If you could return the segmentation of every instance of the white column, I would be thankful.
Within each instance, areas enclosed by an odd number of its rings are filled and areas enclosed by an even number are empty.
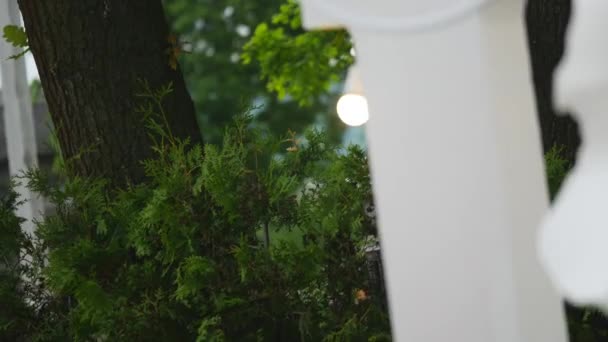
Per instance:
[[[21,52],[2,40],[0,44],[0,60],[2,83],[2,93],[3,115],[5,126],[5,134],[7,141],[1,141],[2,144],[7,143],[7,148],[10,174],[14,176],[27,169],[37,167],[37,152],[31,100],[26,74],[25,57],[17,60],[6,60],[10,56]],[[32,219],[40,214],[42,206],[36,195],[23,186],[19,186],[17,190],[27,202],[18,209],[18,215],[26,219],[25,230],[33,231]],[[0,0],[0,30],[6,25],[20,25],[20,16],[16,0]]]
[[[537,226],[548,205],[538,124],[535,116],[523,15],[523,1],[509,0],[484,1],[474,0],[376,0],[303,0],[303,16],[307,27],[346,25],[355,39],[357,57],[370,107],[367,135],[389,295],[393,330],[396,341],[435,342],[455,341],[478,342],[563,342],[567,340],[561,300],[551,287],[537,260],[535,247]]]
[[[608,272],[605,268],[608,257],[608,202],[606,198],[608,191],[608,69],[607,63],[608,49],[605,43],[608,26],[608,2],[593,0],[574,0],[574,9],[568,32],[566,53],[556,75],[555,93],[559,104],[567,107],[579,124],[582,141],[577,157],[577,163],[566,179],[551,211],[544,221],[540,246],[544,263],[558,289],[572,302],[577,304],[599,306],[608,312]]]

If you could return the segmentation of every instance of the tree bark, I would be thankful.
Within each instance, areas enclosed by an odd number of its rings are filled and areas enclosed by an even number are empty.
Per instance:
[[[553,78],[555,69],[561,59],[564,52],[564,40],[571,12],[571,0],[529,0],[526,15],[531,60],[536,97],[537,110],[541,126],[543,145],[545,152],[555,146],[563,148],[562,155],[573,163],[580,142],[577,125],[571,118],[563,113],[559,115],[553,104]]]
[[[64,159],[70,160],[69,174],[81,176],[105,177],[115,186],[141,181],[145,175],[140,161],[152,155],[151,144],[142,114],[135,110],[142,102],[134,95],[141,91],[138,81],[147,81],[152,89],[172,83],[174,91],[165,98],[164,104],[170,129],[175,136],[197,142],[201,139],[192,101],[186,89],[181,71],[172,69],[167,52],[169,32],[161,0],[19,0],[29,41]]]

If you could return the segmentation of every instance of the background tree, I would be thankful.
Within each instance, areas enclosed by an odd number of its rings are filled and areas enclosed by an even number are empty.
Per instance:
[[[313,124],[321,125],[328,129],[335,141],[339,141],[344,127],[331,110],[335,91],[326,91],[311,99],[307,106],[299,106],[297,99],[287,96],[280,99],[270,92],[266,84],[261,78],[262,72],[258,64],[252,63],[246,65],[241,62],[242,49],[258,24],[270,21],[272,16],[278,12],[283,0],[173,0],[164,2],[172,29],[183,43],[183,47],[186,52],[180,55],[180,63],[195,104],[203,133],[207,142],[220,143],[225,125],[231,122],[234,116],[253,107],[252,113],[256,116],[255,125],[270,129],[273,134],[282,134],[288,130],[303,132],[305,128]],[[305,60],[289,54],[283,57],[294,62],[294,72],[290,78],[300,78],[303,73],[296,71],[300,66],[297,60]],[[288,51],[290,41],[284,40],[284,47],[276,46],[274,50]],[[291,30],[295,33],[304,33],[298,25]],[[308,57],[315,51],[308,51]]]
[[[50,2],[33,0],[19,0],[31,51],[35,59],[42,85],[64,159],[69,161],[69,171],[72,175],[105,177],[118,186],[128,181],[137,182],[144,176],[142,160],[151,156],[151,144],[142,113],[137,110],[138,101],[135,95],[142,90],[142,80],[153,89],[172,84],[172,92],[164,98],[163,104],[167,111],[166,126],[176,136],[189,138],[195,142],[201,140],[193,106],[180,70],[171,60],[175,51],[166,20],[161,0],[131,1],[113,0],[99,1],[59,0]]]

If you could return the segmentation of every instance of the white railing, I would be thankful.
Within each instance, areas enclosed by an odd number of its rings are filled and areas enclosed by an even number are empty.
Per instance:
[[[37,166],[37,149],[35,135],[35,130],[32,112],[32,104],[27,81],[25,58],[13,60],[7,57],[18,54],[20,51],[6,43],[4,39],[0,39],[0,75],[2,82],[2,97],[3,113],[6,141],[0,141],[0,145],[6,143],[10,176],[18,176],[23,171]],[[18,208],[18,215],[26,220],[24,227],[28,232],[33,232],[33,219],[41,213],[42,205],[36,195],[24,186],[20,185],[16,189],[26,202]],[[20,15],[16,0],[0,0],[0,31],[7,25],[20,25]]]

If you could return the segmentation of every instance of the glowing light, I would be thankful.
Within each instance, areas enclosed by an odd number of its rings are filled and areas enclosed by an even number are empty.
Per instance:
[[[367,100],[364,96],[356,94],[344,94],[339,100],[337,104],[337,111],[340,118],[346,125],[353,126],[360,126],[366,123],[369,119],[369,113]]]
[[[337,111],[340,118],[346,125],[353,126],[360,126],[366,123],[369,119],[369,112],[367,100],[364,94],[363,86],[359,70],[356,65],[352,65],[348,72],[344,87],[344,95],[339,100],[337,104]]]

